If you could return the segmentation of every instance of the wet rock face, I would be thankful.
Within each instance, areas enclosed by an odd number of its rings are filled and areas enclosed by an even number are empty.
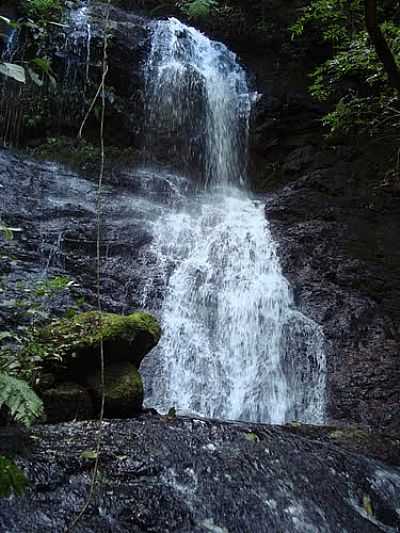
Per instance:
[[[149,46],[148,19],[122,10],[105,2],[66,2],[59,24],[49,25],[39,56],[45,55],[51,63],[56,82],[53,86],[46,81],[40,89],[28,79],[20,95],[19,100],[15,98],[15,86],[9,83],[2,87],[1,105],[13,104],[22,117],[20,126],[10,125],[5,117],[0,117],[0,137],[4,146],[36,146],[50,138],[66,135],[75,138],[101,83],[103,68],[104,35],[107,34],[107,60],[106,117],[104,135],[107,145],[135,149],[142,149],[142,129],[144,121],[144,78],[142,69]],[[35,44],[28,32],[19,32],[14,60],[21,62],[30,60],[35,54]],[[97,143],[99,131],[99,113],[92,113],[86,122],[84,136]],[[7,132],[10,128],[15,130],[14,134]],[[8,15],[4,8],[0,14]]]
[[[85,299],[87,306],[96,306],[96,233],[95,210],[96,185],[59,165],[20,158],[6,151],[0,151],[0,211],[3,221],[14,227],[21,227],[23,231],[15,234],[12,241],[1,241],[3,257],[0,267],[3,280],[0,314],[3,323],[17,324],[19,319],[13,318],[13,300],[25,298],[23,288],[34,285],[46,276],[52,277],[67,274],[79,283],[76,295]],[[124,314],[140,307],[140,288],[146,277],[151,265],[133,267],[141,250],[150,244],[152,238],[144,224],[140,201],[134,202],[124,186],[105,187],[106,209],[102,237],[102,271],[101,275],[102,291],[102,302],[105,310]],[[49,301],[49,312],[61,316],[75,304],[69,294],[62,294]],[[126,178],[134,189],[136,182],[130,174]]]
[[[335,533],[339,531],[394,532],[400,524],[397,503],[400,493],[400,477],[398,469],[326,444],[302,438],[273,427],[229,424],[193,419],[170,419],[146,415],[134,421],[105,421],[100,466],[101,476],[95,497],[76,531],[86,532],[179,531],[191,532],[212,531],[249,532],[275,531]],[[32,482],[24,497],[3,500],[0,509],[0,529],[9,533],[61,531],[71,522],[87,498],[93,462],[80,454],[95,447],[95,423],[75,423],[60,426],[36,427],[30,454],[17,460]]]
[[[400,257],[396,243],[400,213],[400,191],[381,186],[378,173],[376,180],[368,185],[368,180],[357,189],[354,179],[352,160],[345,159],[330,168],[321,169],[305,175],[269,197],[266,203],[266,214],[279,245],[279,253],[284,271],[292,284],[297,305],[308,315],[322,325],[328,342],[329,413],[331,417],[398,431],[400,422],[398,415],[400,400],[399,331]],[[323,154],[315,153],[314,164]]]

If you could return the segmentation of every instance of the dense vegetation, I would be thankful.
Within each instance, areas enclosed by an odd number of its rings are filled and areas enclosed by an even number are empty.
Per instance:
[[[400,9],[391,2],[382,2],[378,12],[379,22],[375,28],[370,22],[369,3],[359,0],[344,1],[340,0],[315,0],[305,9],[303,14],[291,29],[294,38],[298,38],[312,31],[318,32],[322,40],[329,45],[331,51],[328,59],[311,73],[312,82],[310,88],[311,93],[318,99],[332,103],[335,109],[325,117],[324,121],[332,133],[339,131],[346,133],[366,132],[371,136],[383,131],[388,135],[398,135],[400,111],[399,92],[399,67],[394,63],[390,66],[390,55],[398,61],[400,57]],[[380,32],[382,39],[375,39],[376,31]]]

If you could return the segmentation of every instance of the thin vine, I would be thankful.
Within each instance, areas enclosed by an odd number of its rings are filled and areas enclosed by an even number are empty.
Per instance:
[[[105,111],[106,104],[105,83],[108,71],[108,33],[110,9],[110,0],[108,0],[108,8],[106,18],[106,23],[104,33],[103,49],[102,72],[102,79],[98,90],[80,128],[78,136],[81,137],[83,129],[88,117],[91,112],[98,97],[101,93],[101,111],[100,134],[101,161],[98,182],[96,201],[96,275],[97,309],[101,320],[102,307],[101,300],[101,239],[102,217],[102,190],[104,174],[105,158],[104,133]],[[96,448],[95,461],[89,493],[87,499],[79,513],[70,525],[64,530],[68,533],[73,531],[86,512],[94,496],[97,485],[99,469],[99,461],[102,442],[105,396],[104,361],[104,348],[103,339],[100,340],[100,360],[101,398],[101,403],[96,440]]]

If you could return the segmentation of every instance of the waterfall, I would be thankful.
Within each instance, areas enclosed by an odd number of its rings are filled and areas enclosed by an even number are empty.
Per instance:
[[[223,45],[212,41],[199,32],[174,19],[156,22],[152,34],[152,45],[146,68],[146,151],[150,158],[165,158],[177,172],[186,173],[191,170],[192,178],[202,183],[194,192],[185,191],[185,202],[174,203],[153,221],[153,240],[147,262],[157,265],[157,277],[149,280],[144,291],[144,305],[151,306],[148,295],[154,293],[153,283],[163,286],[164,297],[158,310],[163,328],[162,340],[151,360],[144,367],[148,404],[165,411],[174,405],[178,412],[190,412],[211,417],[277,423],[295,419],[318,423],[324,419],[325,370],[324,337],[320,326],[296,310],[289,285],[282,273],[275,244],[264,216],[262,204],[253,199],[241,186],[245,180],[250,110],[254,96],[249,89],[245,73],[234,54]]]
[[[246,167],[246,152],[248,141],[248,121],[253,97],[248,89],[245,71],[238,64],[235,55],[222,44],[213,42],[199,32],[172,18],[168,22],[160,21],[155,24],[150,55],[146,68],[146,113],[147,123],[146,148],[150,155],[159,155],[160,149],[170,158],[180,163],[182,169],[199,172],[206,188],[213,179],[220,183],[237,183],[244,180]]]

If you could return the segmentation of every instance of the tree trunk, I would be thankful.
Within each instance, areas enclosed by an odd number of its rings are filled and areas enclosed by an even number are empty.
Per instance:
[[[377,0],[365,0],[365,17],[367,30],[372,43],[388,77],[390,85],[398,91],[400,92],[400,70],[397,64],[394,56],[379,26],[377,14]]]

